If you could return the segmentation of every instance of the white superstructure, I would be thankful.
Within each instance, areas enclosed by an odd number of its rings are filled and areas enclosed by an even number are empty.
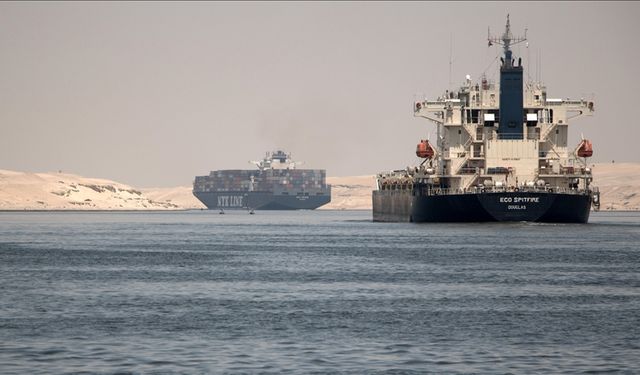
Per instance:
[[[585,179],[585,175],[590,172],[584,159],[577,156],[575,146],[568,145],[568,132],[569,120],[586,115],[592,115],[595,103],[591,100],[552,99],[547,97],[546,87],[539,83],[526,83],[524,90],[524,106],[526,125],[523,139],[503,139],[499,136],[497,123],[499,114],[498,100],[500,92],[499,84],[482,79],[480,83],[473,83],[469,80],[455,92],[447,92],[437,100],[423,100],[415,104],[414,115],[435,122],[437,127],[437,144],[436,157],[432,165],[441,177],[450,179],[450,187],[454,189],[467,189],[480,184],[505,186],[514,188],[544,180],[545,185],[555,187],[567,187],[571,178]]]
[[[496,188],[516,190],[529,187],[563,190],[589,190],[591,171],[587,166],[586,159],[577,154],[591,156],[591,143],[585,140],[576,147],[568,144],[568,131],[569,121],[581,116],[592,115],[594,108],[594,99],[557,99],[548,97],[546,87],[540,82],[523,82],[522,62],[512,57],[511,46],[525,41],[527,37],[514,37],[511,32],[509,18],[502,36],[498,38],[489,36],[489,45],[499,44],[504,47],[501,70],[502,90],[499,83],[488,80],[483,76],[479,82],[473,82],[469,75],[457,91],[447,91],[435,100],[424,99],[414,103],[414,116],[428,119],[437,125],[437,137],[435,155],[405,176],[412,180],[419,179],[424,182],[445,187],[454,192],[466,192],[471,189]],[[393,178],[394,174],[380,177]],[[583,152],[586,146],[590,152]]]

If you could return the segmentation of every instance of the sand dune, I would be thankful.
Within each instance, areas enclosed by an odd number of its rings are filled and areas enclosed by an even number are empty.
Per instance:
[[[593,166],[594,185],[599,188],[601,195],[601,210],[640,210],[640,163],[600,163]]]
[[[328,177],[327,182],[332,185],[332,195],[330,203],[321,207],[320,209],[338,209],[342,210],[361,209],[371,209],[372,203],[371,193],[375,188],[375,178],[372,174],[368,176],[336,177]]]
[[[29,173],[0,170],[0,210],[165,210],[200,209],[205,207],[191,194],[191,186],[181,186],[169,188],[151,188],[137,189],[130,186],[109,180],[83,177],[71,174],[57,173]],[[601,191],[602,210],[640,210],[640,163],[602,163],[593,165],[594,183]],[[337,209],[341,210],[364,209],[371,209],[371,193],[375,186],[374,176],[327,177],[328,182],[332,185],[332,201],[320,209]]]
[[[148,198],[154,201],[174,204],[183,209],[202,209],[207,207],[192,194],[192,186],[177,186],[179,187],[163,188],[145,188],[141,189],[142,193]]]
[[[127,185],[104,179],[88,178],[66,173],[29,173],[0,170],[0,210],[173,210],[183,208],[171,202],[158,202],[144,195],[139,189],[135,189]]]

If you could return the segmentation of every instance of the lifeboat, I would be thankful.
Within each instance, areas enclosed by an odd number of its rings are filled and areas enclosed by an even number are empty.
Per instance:
[[[422,140],[417,144],[416,151],[416,155],[421,158],[429,159],[433,157],[435,153],[428,140]]]
[[[577,149],[577,153],[578,157],[582,157],[586,158],[587,157],[591,157],[593,154],[592,142],[586,139],[583,139],[579,145]]]

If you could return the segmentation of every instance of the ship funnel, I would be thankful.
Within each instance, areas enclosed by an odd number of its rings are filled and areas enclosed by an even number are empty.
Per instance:
[[[488,36],[489,44],[498,44],[503,46],[505,56],[501,58],[502,65],[500,69],[500,83],[499,126],[498,131],[500,139],[523,139],[523,134],[524,113],[523,110],[523,69],[520,57],[518,60],[518,66],[515,65],[515,59],[512,55],[511,46],[526,41],[526,29],[524,37],[514,37],[511,31],[509,15],[507,15],[505,30],[501,37],[494,37]]]

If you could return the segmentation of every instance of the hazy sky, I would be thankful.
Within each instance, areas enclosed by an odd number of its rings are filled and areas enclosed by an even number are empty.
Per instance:
[[[571,144],[577,144],[581,133],[594,141],[594,161],[640,161],[640,124],[639,120],[640,2],[497,2],[298,2],[208,2],[0,3],[0,169],[42,172],[59,170],[91,177],[107,178],[140,187],[190,185],[195,175],[203,175],[214,169],[252,168],[248,161],[261,158],[266,151],[282,147],[310,168],[325,168],[330,176],[364,175],[416,164],[415,144],[430,133],[435,138],[435,126],[413,116],[412,104],[416,95],[434,99],[449,87],[449,62],[452,55],[452,82],[457,86],[469,73],[475,81],[484,71],[489,78],[498,78],[496,64],[490,65],[500,50],[486,45],[487,27],[500,35],[508,12],[515,35],[528,29],[529,49],[522,45],[514,49],[533,79],[539,71],[551,97],[575,98],[595,96],[597,114],[571,122]]]

